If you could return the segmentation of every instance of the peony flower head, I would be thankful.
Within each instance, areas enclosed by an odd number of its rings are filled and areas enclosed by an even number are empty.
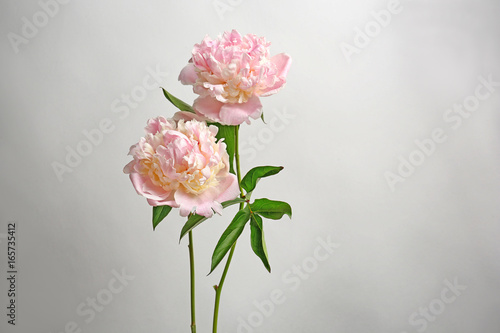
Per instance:
[[[214,121],[228,125],[238,125],[244,122],[250,123],[249,118],[258,119],[262,112],[262,106],[258,97],[268,96],[275,93],[285,84],[288,71],[291,64],[291,58],[286,54],[282,53],[271,57],[269,51],[270,43],[263,38],[252,34],[241,36],[236,30],[225,33],[217,39],[213,40],[206,36],[201,43],[194,46],[191,59],[181,72],[179,78],[182,84],[193,85],[193,91],[200,95],[195,101],[193,107],[196,112]]]
[[[130,148],[129,154],[134,159],[124,167],[124,172],[128,174],[137,193],[147,198],[148,203],[153,206],[168,205],[175,208],[180,208],[180,216],[186,216],[193,212],[207,217],[212,217],[214,211],[220,214],[222,210],[222,202],[234,199],[240,194],[236,176],[229,172],[228,156],[225,143],[221,141],[217,142],[215,136],[218,130],[217,126],[207,126],[204,121],[179,119],[178,121],[159,117],[149,120],[145,129],[147,134]]]

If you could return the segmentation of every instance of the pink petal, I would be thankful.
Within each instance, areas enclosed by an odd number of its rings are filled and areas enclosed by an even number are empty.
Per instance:
[[[153,184],[150,179],[139,174],[134,172],[130,174],[130,179],[137,193],[149,199],[159,200],[163,200],[170,194],[161,188]]]
[[[134,171],[134,167],[136,162],[137,161],[133,160],[130,162],[124,167],[123,172],[126,174],[130,174]]]
[[[221,202],[234,199],[239,195],[239,189],[236,176],[232,174],[226,174],[220,181],[219,185],[216,187],[209,188],[200,194],[197,195],[183,191],[181,187],[174,193],[175,200],[180,207],[180,212],[181,216],[186,216],[194,209],[197,214],[207,217],[211,217],[213,215],[213,211],[220,212],[222,208],[220,204]]]
[[[224,179],[220,181],[218,186],[221,191],[216,199],[216,201],[221,203],[225,201],[232,200],[239,196],[240,192],[236,175],[228,173],[224,178]]]
[[[194,64],[190,63],[187,64],[182,70],[179,75],[178,79],[182,84],[187,85],[193,85],[195,84],[198,77]]]
[[[155,133],[161,132],[164,127],[169,128],[174,128],[175,124],[172,124],[172,122],[161,116],[154,118],[148,120],[147,125],[145,128],[146,133],[157,134]]]
[[[152,206],[161,206],[166,205],[170,206],[174,208],[178,208],[179,207],[178,205],[173,198],[173,194],[170,198],[162,200],[159,200],[147,199],[148,204]]]
[[[254,95],[245,103],[228,103],[224,104],[220,110],[220,123],[228,125],[238,125],[244,122],[250,123],[249,118],[258,119],[262,112],[262,105],[258,97]]]
[[[206,117],[201,114],[198,114],[187,111],[178,111],[173,115],[172,119],[177,122],[178,121],[182,119],[183,120],[187,122],[187,121],[196,120],[201,122],[209,120]]]
[[[274,85],[262,90],[259,96],[265,97],[276,93],[283,87],[286,82],[286,77],[292,62],[291,57],[285,53],[281,53],[272,57],[271,60],[277,67],[277,72],[276,74],[278,78]]]
[[[198,195],[193,194],[185,191],[180,188],[174,194],[176,203],[179,204],[180,212],[180,216],[186,216],[190,214],[194,210],[197,214],[202,215],[206,217],[211,217],[213,214],[211,207],[213,205],[213,201],[217,194],[216,188],[210,188]]]
[[[219,115],[221,108],[224,104],[218,101],[214,98],[209,96],[199,96],[194,102],[193,107],[196,112],[203,115],[212,120],[218,122],[221,120]]]
[[[287,54],[286,53],[282,53],[276,55],[271,58],[271,62],[273,62],[276,66],[278,71],[277,75],[282,78],[286,77],[292,62],[292,61],[291,57]]]

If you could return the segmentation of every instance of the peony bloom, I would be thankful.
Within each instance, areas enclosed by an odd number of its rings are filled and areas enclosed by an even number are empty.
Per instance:
[[[250,123],[249,118],[258,119],[262,112],[262,106],[258,97],[268,96],[277,92],[286,82],[286,76],[291,64],[291,58],[286,54],[282,53],[271,57],[269,53],[270,43],[263,38],[252,34],[241,36],[237,31],[227,32],[214,41],[207,36],[200,44],[195,44],[189,64],[180,72],[179,79],[183,85],[193,85],[193,91],[200,95],[195,101],[193,107],[196,112],[216,122],[228,125],[238,125],[244,122]]]
[[[180,119],[176,121],[160,117],[149,120],[145,129],[147,134],[136,144],[131,147],[129,154],[133,156],[133,160],[125,166],[124,172],[128,174],[137,193],[147,198],[148,203],[153,206],[168,205],[175,208],[180,208],[180,216],[186,216],[191,213],[196,213],[210,218],[214,211],[220,214],[222,210],[221,202],[234,199],[240,194],[236,176],[228,172],[229,165],[225,142],[216,142],[215,136],[218,130],[216,126],[208,126],[203,122]]]

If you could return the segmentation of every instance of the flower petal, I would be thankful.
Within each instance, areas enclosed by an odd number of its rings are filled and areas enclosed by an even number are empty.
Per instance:
[[[179,75],[178,79],[182,84],[187,85],[193,85],[195,84],[198,77],[198,75],[195,69],[196,68],[193,63],[188,63],[182,70]]]
[[[193,105],[193,109],[198,113],[205,116],[213,121],[220,122],[219,114],[221,110],[221,108],[224,104],[212,97],[208,96],[202,96],[204,97],[199,97],[194,101]]]
[[[262,110],[262,105],[259,98],[254,95],[245,103],[227,103],[222,106],[220,110],[220,123],[228,125],[238,125],[244,122],[250,123],[249,118],[257,119],[261,116]]]
[[[133,185],[137,193],[149,199],[162,200],[166,198],[170,193],[166,192],[161,188],[153,184],[149,178],[145,177],[140,174],[134,172],[129,175]]]
[[[283,87],[286,82],[286,77],[292,62],[290,56],[284,53],[282,53],[272,57],[271,60],[277,67],[277,79],[275,83],[271,86],[264,89],[260,92],[259,96],[265,97],[276,93]]]
[[[220,181],[218,188],[219,187],[220,192],[216,199],[216,201],[221,203],[226,201],[235,199],[240,193],[238,182],[236,175],[229,173]]]
[[[282,53],[276,55],[271,58],[271,62],[273,62],[276,66],[278,71],[277,75],[282,78],[286,77],[290,68],[292,61],[291,57],[287,54],[286,53]]]
[[[189,215],[193,211],[198,214],[206,217],[210,217],[214,214],[211,208],[214,202],[214,200],[217,196],[217,192],[215,188],[211,188],[206,190],[202,193],[197,195],[193,194],[179,188],[174,194],[175,200],[179,205],[180,211],[180,216],[185,216]]]
[[[234,199],[239,195],[239,189],[236,176],[232,174],[226,174],[221,180],[218,186],[207,189],[203,193],[196,195],[183,190],[180,188],[174,193],[175,200],[180,206],[180,212],[181,216],[186,216],[190,213],[192,208],[195,207],[194,213],[207,217],[211,217],[214,211],[219,212],[221,211],[221,202]]]
[[[170,197],[166,199],[160,200],[147,199],[148,204],[152,206],[160,206],[167,205],[172,207],[173,208],[178,208],[179,206],[175,201],[173,198],[173,193]]]
[[[202,122],[210,120],[201,114],[198,114],[187,111],[178,111],[173,115],[172,119],[177,122],[182,119],[182,120],[186,121],[186,122],[194,119],[195,120]]]
[[[136,162],[137,161],[133,160],[130,162],[124,167],[123,172],[126,174],[130,174],[134,171],[134,167]]]

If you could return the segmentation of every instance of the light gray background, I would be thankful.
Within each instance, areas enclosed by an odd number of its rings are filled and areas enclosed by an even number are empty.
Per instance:
[[[1,96],[0,153],[2,157],[0,238],[5,236],[8,221],[17,221],[19,269],[17,327],[10,327],[2,309],[0,328],[2,332],[60,333],[73,321],[82,332],[189,332],[188,256],[186,239],[178,245],[178,236],[184,221],[175,210],[153,233],[151,225],[151,208],[136,194],[122,168],[129,161],[128,148],[138,140],[149,117],[170,116],[176,111],[155,88],[126,115],[113,112],[112,102],[140,87],[150,68],[164,71],[160,84],[190,103],[196,96],[176,78],[190,56],[191,47],[207,34],[213,37],[232,28],[266,37],[272,44],[271,53],[287,52],[294,58],[286,87],[276,95],[262,99],[267,120],[275,123],[274,131],[259,121],[243,126],[242,139],[246,150],[241,159],[245,171],[256,165],[284,165],[283,173],[262,182],[254,195],[289,201],[295,212],[292,220],[265,222],[272,274],[268,274],[250,248],[248,229],[238,244],[221,301],[220,332],[290,332],[395,333],[423,331],[423,324],[410,323],[412,314],[432,305],[439,314],[426,326],[425,332],[468,333],[496,333],[500,331],[499,201],[500,187],[500,86],[455,130],[443,117],[446,110],[474,95],[482,77],[500,81],[500,1],[400,1],[400,12],[348,62],[341,50],[342,42],[353,45],[357,30],[375,22],[371,12],[387,9],[389,1],[134,1],[73,1],[60,5],[59,11],[16,53],[7,36],[10,32],[22,35],[23,17],[31,21],[42,9],[37,1],[2,0],[0,7]],[[210,332],[214,291],[222,269],[207,277],[212,250],[235,209],[195,229],[199,332]],[[65,163],[66,147],[76,148],[85,138],[81,131],[91,131],[108,117],[115,128],[60,182],[53,170],[53,162]],[[416,140],[427,140],[437,128],[448,138],[391,191],[385,172],[397,173],[401,158],[418,157]],[[104,296],[116,269],[134,277],[88,324],[76,309],[89,297]],[[0,308],[6,309],[6,240],[1,238]],[[284,302],[275,306],[272,314],[259,314],[255,302],[266,303],[274,289],[282,291]],[[442,292],[449,297],[446,281],[467,287],[447,305],[441,301]],[[322,262],[314,258],[319,238],[337,243],[334,253],[320,252]],[[305,265],[310,272],[301,278],[291,270]],[[238,318],[254,325],[238,329]],[[257,137],[258,150],[248,141]]]

